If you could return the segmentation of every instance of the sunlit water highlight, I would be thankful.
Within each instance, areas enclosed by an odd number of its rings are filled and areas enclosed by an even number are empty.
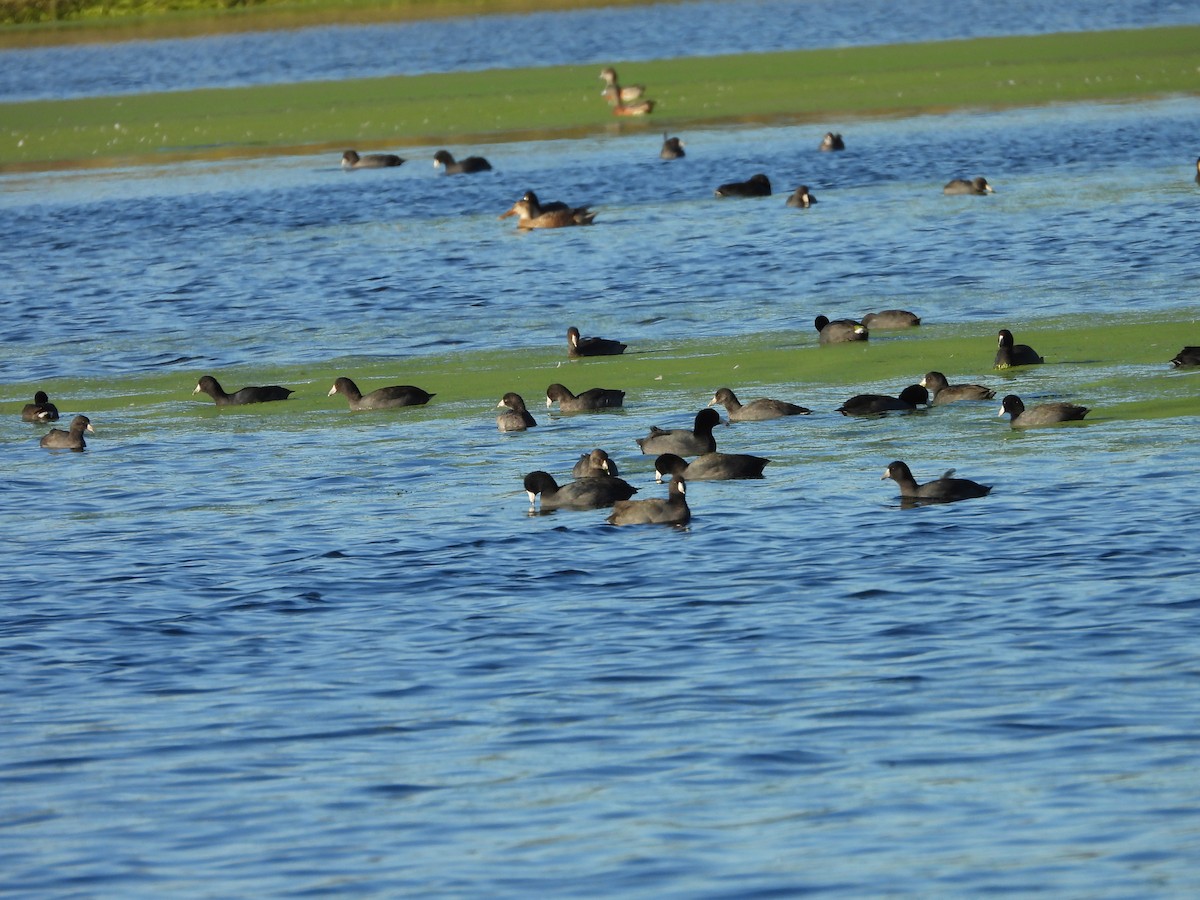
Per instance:
[[[3,244],[6,383],[78,378],[81,396],[55,398],[72,415],[127,375],[178,374],[179,390],[101,417],[85,454],[40,451],[35,429],[8,413],[0,423],[5,561],[0,620],[6,712],[0,731],[4,887],[27,896],[299,895],[712,897],[1045,894],[1078,897],[1190,896],[1200,889],[1195,567],[1197,536],[1195,416],[1134,422],[1105,418],[1127,388],[1080,397],[1095,371],[1069,359],[1004,378],[989,371],[992,330],[950,376],[1095,407],[1084,425],[1014,434],[989,402],[864,422],[833,412],[849,393],[893,384],[815,385],[790,372],[746,390],[805,403],[813,416],[719,429],[719,448],[771,457],[763,481],[692,484],[690,529],[609,528],[602,512],[529,516],[520,476],[541,467],[564,479],[580,452],[605,446],[643,497],[662,494],[632,441],[653,424],[683,426],[709,397],[639,385],[623,412],[561,417],[536,408],[537,429],[500,436],[489,403],[351,416],[342,402],[216,411],[188,395],[201,371],[358,358],[390,358],[411,373],[426,353],[560,345],[567,322],[658,349],[685,335],[738,338],[777,330],[812,354],[811,316],[911,306],[934,325],[1122,312],[1179,313],[1160,364],[1114,370],[1132,386],[1195,380],[1165,364],[1195,334],[1194,98],[1157,103],[846,123],[847,153],[818,154],[812,128],[726,129],[689,134],[687,160],[659,163],[656,135],[480,148],[497,170],[474,180],[438,177],[422,155],[397,171],[342,173],[328,157],[3,178],[0,211],[18,239]],[[949,468],[995,487],[985,500],[905,511],[881,469],[900,457],[925,481]],[[594,228],[521,236],[494,216],[528,187],[601,210]],[[712,187],[763,169],[780,191],[768,200],[717,202]],[[990,198],[943,198],[946,178],[986,173],[999,192]],[[567,367],[572,387],[608,386],[603,360]],[[819,197],[813,210],[786,209],[781,194],[803,180]],[[741,388],[736,371],[713,371],[713,385]]]

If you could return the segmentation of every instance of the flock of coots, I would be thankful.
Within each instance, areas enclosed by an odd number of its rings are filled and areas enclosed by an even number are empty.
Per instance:
[[[572,470],[574,480],[560,486],[549,472],[535,471],[525,476],[524,487],[533,505],[540,496],[541,510],[613,508],[608,520],[611,524],[686,524],[690,519],[685,486],[686,481],[760,479],[770,460],[757,455],[719,452],[713,429],[722,422],[716,407],[723,407],[731,424],[809,415],[812,410],[793,402],[764,397],[742,403],[732,389],[723,386],[695,416],[692,429],[652,429],[636,442],[641,454],[655,456],[655,480],[672,479],[666,499],[631,500],[637,489],[620,477],[616,462],[601,447],[582,454]],[[931,371],[895,396],[869,393],[852,396],[836,410],[847,417],[876,417],[952,403],[990,401],[996,391],[980,384],[951,384],[942,372]],[[918,485],[907,464],[899,460],[890,463],[881,478],[896,481],[904,505],[950,502],[987,496],[992,487],[952,476],[953,469],[936,480]],[[352,411],[396,409],[427,404],[436,394],[412,385],[388,386],[363,394],[351,378],[337,377],[327,396],[344,395]],[[1084,419],[1089,408],[1066,402],[1048,402],[1027,408],[1018,395],[1004,396],[998,415],[1007,415],[1014,429],[1050,426]],[[916,326],[921,319],[906,310],[887,310],[862,317],[864,321],[815,319],[822,343],[868,340],[870,332],[864,322],[902,327]],[[596,387],[576,394],[559,382],[546,388],[546,404],[568,414],[624,407],[624,390]],[[287,400],[295,390],[277,385],[243,387],[230,394],[211,374],[200,377],[193,392],[209,395],[217,406],[234,406]],[[585,337],[573,326],[567,330],[567,351],[569,359],[621,355],[628,344],[601,337]],[[1028,345],[1017,344],[1010,329],[999,330],[994,369],[1043,364],[1045,359]],[[498,403],[497,430],[520,433],[538,425],[519,393],[507,392]],[[95,432],[87,415],[76,415],[68,430],[54,428],[40,439],[41,447],[78,451],[86,449],[85,432]],[[60,412],[41,389],[21,411],[23,421],[37,423],[57,421]],[[1186,346],[1170,361],[1176,367],[1200,365],[1200,347]]]
[[[532,506],[540,496],[541,510],[611,508],[610,524],[687,524],[690,518],[685,486],[687,481],[761,478],[769,460],[759,456],[718,452],[713,430],[721,419],[714,406],[724,407],[729,422],[753,422],[809,414],[809,408],[773,398],[757,398],[744,405],[728,387],[717,390],[710,403],[696,414],[693,428],[666,430],[655,427],[636,443],[643,455],[655,455],[655,481],[671,478],[667,498],[632,500],[637,489],[619,477],[617,465],[603,448],[583,453],[573,469],[573,481],[560,486],[549,472],[533,471],[523,479]],[[942,372],[932,371],[896,395],[858,394],[836,409],[845,416],[882,416],[952,403],[993,400],[995,391],[979,384],[951,384]],[[992,487],[945,473],[941,478],[919,485],[905,462],[898,460],[887,465],[882,478],[896,481],[904,504],[950,502],[987,496]],[[865,315],[861,320],[817,317],[814,321],[821,345],[869,340],[871,329],[899,329],[920,326],[920,318],[907,310],[890,309]],[[500,217],[517,216],[519,229],[553,228],[593,224],[593,210],[556,201],[543,203],[531,189]],[[413,385],[388,386],[363,394],[351,378],[338,377],[327,395],[343,394],[352,411],[394,409],[427,404],[434,394]],[[1090,410],[1080,405],[1053,401],[1027,408],[1019,396],[1004,396],[998,415],[1009,415],[1011,427],[1022,429],[1082,420]],[[577,395],[559,382],[546,388],[547,407],[557,403],[561,412],[573,413],[622,407],[625,391],[594,387]],[[295,391],[281,386],[247,386],[229,394],[211,374],[202,376],[192,393],[205,393],[220,407],[286,400]],[[652,112],[654,101],[642,99],[644,86],[619,84],[615,70],[608,66],[601,73],[605,97],[616,115],[644,115]],[[1028,345],[1016,343],[1010,330],[1000,329],[993,365],[996,369],[1043,364],[1045,359]],[[567,331],[568,359],[619,355],[628,348],[625,342],[583,335],[573,326]],[[497,427],[500,432],[521,432],[537,425],[521,396],[511,391],[500,399]],[[84,432],[95,432],[87,415],[76,415],[67,431],[55,428],[41,438],[42,447],[78,451],[85,450]],[[713,191],[717,197],[770,197],[772,188],[767,175],[756,173],[745,181],[724,183]],[[406,160],[392,153],[363,154],[347,149],[340,160],[344,169],[385,169],[401,166]],[[491,171],[490,162],[474,155],[457,161],[447,150],[437,150],[432,161],[449,176]],[[60,413],[42,390],[21,410],[24,422],[56,422]],[[985,195],[995,191],[984,177],[950,180],[942,190],[947,195]],[[665,133],[660,158],[670,160],[685,157],[684,142]],[[1200,366],[1200,347],[1186,346],[1170,361],[1174,367]],[[803,184],[786,199],[789,206],[808,208],[817,200]],[[826,153],[845,150],[843,136],[829,131],[818,148]]]

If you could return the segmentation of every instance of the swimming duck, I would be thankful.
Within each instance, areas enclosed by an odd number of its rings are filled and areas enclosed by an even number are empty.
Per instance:
[[[789,402],[767,398],[757,398],[744,406],[731,389],[723,387],[717,390],[708,406],[722,405],[726,409],[729,422],[761,421],[796,415],[807,415],[811,413],[809,409]]]
[[[716,442],[712,432],[714,427],[720,423],[720,415],[710,407],[705,407],[695,415],[693,430],[681,429],[665,430],[653,425],[647,437],[636,440],[643,455],[658,455],[664,453],[674,453],[681,456],[693,456],[716,451]]]
[[[417,387],[409,385],[399,385],[379,388],[364,396],[354,381],[347,377],[338,377],[326,396],[342,393],[347,399],[350,409],[355,411],[396,408],[426,404],[434,395]]]
[[[1001,329],[998,333],[998,349],[994,359],[993,367],[999,369],[1025,365],[1043,364],[1045,359],[1029,346],[1024,344],[1014,344],[1013,334],[1008,329]]]
[[[357,169],[395,167],[403,164],[404,160],[396,154],[368,154],[360,156],[355,150],[348,150],[343,153],[341,164],[342,169]]]
[[[655,479],[661,483],[666,475],[691,481],[702,480],[727,480],[758,479],[763,477],[763,470],[771,460],[747,454],[703,453],[689,463],[677,454],[667,453],[659,455],[655,462]]]
[[[931,405],[941,405],[961,401],[989,400],[994,398],[995,391],[979,384],[968,384],[950,385],[945,375],[941,372],[931,371],[924,376],[920,384],[931,392]]]
[[[771,196],[771,185],[766,175],[762,173],[756,173],[746,181],[723,184],[715,189],[714,194],[718,197],[748,197]]]
[[[897,398],[888,395],[870,394],[855,395],[836,410],[846,416],[865,417],[878,416],[888,412],[911,412],[929,403],[929,394],[927,389],[920,385],[914,384],[905,388]]]
[[[919,326],[921,322],[920,318],[913,313],[905,310],[895,309],[889,309],[874,313],[869,313],[862,318],[862,324],[869,329],[887,330],[892,329],[900,329]]]
[[[660,153],[660,158],[666,160],[672,160],[686,157],[684,149],[685,145],[683,141],[677,137],[669,137],[667,133],[663,134],[664,139]]]
[[[560,202],[542,205],[533,191],[527,191],[509,210],[501,215],[501,219],[515,214],[518,218],[517,227],[521,229],[552,228],[591,225],[596,214],[587,207],[570,207]]]
[[[513,392],[508,392],[501,398],[496,408],[505,408],[505,412],[497,417],[497,427],[500,432],[523,431],[538,424],[527,410],[524,400],[520,395]]]
[[[845,150],[845,145],[842,137],[840,133],[827,132],[824,136],[818,149],[823,152],[840,151]]]
[[[655,100],[643,100],[630,103],[620,103],[616,104],[611,107],[613,114],[618,116],[631,117],[644,116],[652,113],[655,105]]]
[[[35,393],[32,403],[25,404],[22,409],[22,420],[26,422],[37,422],[56,421],[59,417],[59,412],[55,405],[50,402],[46,392],[40,390]]]
[[[618,476],[620,472],[616,463],[603,449],[597,448],[587,453],[582,454],[573,467],[572,474],[574,478]]]
[[[444,167],[446,175],[465,174],[471,174],[491,170],[492,166],[484,157],[470,156],[460,161],[456,161],[450,153],[444,149],[436,152],[434,156],[434,168]]]
[[[548,510],[564,508],[575,509],[591,509],[608,507],[619,501],[629,500],[638,490],[620,478],[612,476],[598,477],[585,477],[559,486],[551,474],[543,471],[535,471],[525,475],[523,483],[532,507],[536,501],[537,496],[541,494],[541,510]]]
[[[800,208],[808,208],[817,202],[816,198],[811,193],[807,185],[801,185],[787,198],[786,203],[787,207]]]
[[[991,487],[967,479],[953,478],[954,469],[947,470],[939,479],[921,485],[917,483],[908,466],[905,462],[897,460],[888,465],[880,480],[892,479],[898,484],[902,498],[906,500],[920,500],[930,502],[950,502],[983,497],[990,493]]]
[[[668,487],[668,497],[664,499],[626,500],[616,502],[607,522],[614,525],[653,524],[686,525],[690,520],[691,514],[686,499],[686,489],[685,478],[673,477]]]
[[[279,386],[250,386],[244,387],[232,394],[226,393],[216,379],[208,374],[201,377],[192,393],[204,393],[210,396],[218,406],[242,405],[255,403],[286,400],[295,391]]]
[[[1017,395],[1007,395],[1003,400],[998,416],[1010,415],[1010,423],[1013,428],[1023,428],[1045,426],[1065,422],[1082,420],[1090,410],[1083,406],[1061,402],[1054,402],[1043,404],[1027,409]]]
[[[601,72],[599,77],[604,80],[606,85],[602,92],[602,96],[612,105],[628,103],[638,100],[642,97],[645,91],[644,85],[620,85],[618,79],[616,71],[613,67],[605,67]]]
[[[622,407],[625,392],[620,390],[599,388],[593,388],[576,395],[560,383],[553,383],[546,389],[547,407],[558,401],[561,412],[574,412]]]
[[[83,451],[87,445],[82,434],[86,431],[95,433],[88,417],[82,415],[78,415],[72,420],[69,431],[54,428],[40,439],[40,447],[55,449],[67,449],[75,451]]]
[[[947,195],[982,195],[995,192],[991,185],[982,177],[977,177],[972,180],[958,179],[953,179],[944,186],[943,193]]]
[[[569,358],[598,356],[621,355],[628,345],[616,340],[598,337],[582,337],[578,328],[572,326],[567,329],[568,353]]]
[[[861,341],[867,341],[869,337],[869,331],[862,323],[849,319],[829,320],[825,315],[818,315],[814,321],[814,325],[819,334],[819,344],[828,344]]]
[[[1170,361],[1174,367],[1191,366],[1200,365],[1200,346],[1186,346]]]

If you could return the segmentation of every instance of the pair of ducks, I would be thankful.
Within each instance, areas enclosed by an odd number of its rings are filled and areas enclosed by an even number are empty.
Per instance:
[[[464,174],[472,174],[485,171],[489,171],[493,168],[486,158],[475,156],[456,161],[448,151],[442,149],[435,153],[433,159],[434,168],[444,168],[447,175]],[[406,161],[396,154],[370,154],[360,155],[356,150],[346,150],[342,156],[341,165],[342,169],[372,169],[396,167],[400,166]]]
[[[645,92],[645,85],[620,85],[615,68],[606,66],[601,72],[599,77],[606,83],[601,95],[608,103],[614,115],[621,116],[644,116],[652,113],[656,101],[642,98]]]

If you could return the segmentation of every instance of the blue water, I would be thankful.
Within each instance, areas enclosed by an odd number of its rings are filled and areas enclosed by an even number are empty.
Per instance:
[[[1198,608],[1197,377],[1166,365],[1181,345],[1198,343],[1194,97],[1153,102],[840,123],[846,154],[816,153],[823,127],[713,129],[687,134],[688,158],[662,164],[655,134],[477,148],[497,170],[470,180],[439,177],[418,147],[400,170],[342,173],[330,156],[0,176],[1,357],[0,661],[0,892],[23,897],[305,896],[448,897],[1194,897],[1200,889]],[[662,494],[633,442],[653,424],[681,426],[709,399],[664,379],[611,385],[603,359],[541,369],[517,383],[541,424],[526,434],[499,435],[491,406],[442,395],[424,409],[352,416],[320,377],[289,382],[306,401],[219,412],[189,395],[197,376],[294,367],[388,368],[391,381],[422,383],[423,358],[510,345],[545,355],[570,323],[631,342],[630,353],[652,361],[693,336],[794,346],[796,366],[753,382],[700,357],[713,386],[803,402],[813,416],[718,429],[719,449],[771,457],[763,481],[691,484],[689,529],[609,528],[599,511],[530,516],[520,476],[541,467],[564,479],[581,451],[605,446],[643,497]],[[894,305],[923,314],[922,332],[878,341],[979,333],[978,356],[929,360],[952,378],[1093,407],[1084,425],[1014,434],[987,403],[872,421],[846,420],[833,410],[853,392],[896,389],[855,375],[834,386],[807,377],[815,313],[857,314]],[[1034,344],[1059,322],[1131,312],[1165,323],[1150,365],[1118,365],[1077,352],[1007,376],[989,370],[998,320]],[[45,452],[16,412],[38,382],[76,381],[62,411],[91,413],[97,430],[84,454]],[[994,486],[987,499],[906,511],[880,473],[899,457],[925,482],[947,469]],[[527,188],[599,209],[594,228],[523,235],[495,217]],[[549,381],[626,388],[625,411],[560,417],[536,403]],[[764,170],[778,196],[738,203],[711,199],[714,185]],[[1123,404],[1161,394],[1183,399],[1184,415],[1145,422],[1122,416]],[[942,197],[944,180],[981,173],[997,186],[990,198]],[[178,391],[126,398],[130,376],[177,379]],[[812,210],[786,209],[782,195],[803,180],[819,198]]]
[[[983,0],[924,0],[899,6],[887,0],[726,0],[719,2],[660,3],[646,6],[365,26],[352,25],[184,39],[0,51],[0,101],[409,74],[498,68],[634,61],[684,55],[694,56],[991,36],[1200,23],[1200,5],[1190,0],[1131,0],[1117,4],[1072,0],[994,3]]]

